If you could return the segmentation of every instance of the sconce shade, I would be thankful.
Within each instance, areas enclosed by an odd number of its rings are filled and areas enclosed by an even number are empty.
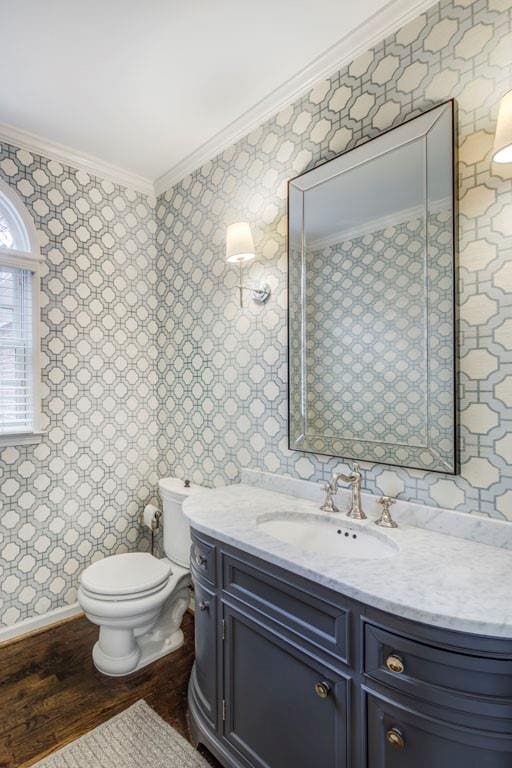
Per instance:
[[[512,163],[512,89],[501,100],[496,128],[495,138],[493,150],[493,160],[497,163]]]
[[[255,258],[254,244],[249,223],[245,222],[238,222],[228,226],[226,236],[226,261],[236,263],[248,261]]]

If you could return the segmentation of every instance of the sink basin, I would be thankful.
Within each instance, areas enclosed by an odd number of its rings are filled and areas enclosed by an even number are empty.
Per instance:
[[[307,551],[317,552],[326,555],[337,555],[342,558],[355,559],[378,559],[394,556],[400,548],[391,538],[379,531],[353,525],[345,518],[335,518],[322,515],[309,514],[291,515],[293,514],[279,515],[268,514],[258,518],[257,523],[259,529],[274,538]]]

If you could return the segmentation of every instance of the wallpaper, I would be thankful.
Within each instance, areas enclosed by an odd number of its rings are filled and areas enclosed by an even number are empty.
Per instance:
[[[160,369],[167,384],[161,406],[166,415],[159,470],[191,475],[195,482],[217,485],[236,480],[239,465],[319,481],[328,479],[341,460],[287,450],[286,207],[287,179],[449,98],[455,97],[458,110],[458,197],[460,217],[459,312],[460,475],[456,477],[423,471],[410,471],[363,463],[365,487],[371,491],[387,490],[391,481],[401,498],[512,520],[512,323],[510,319],[512,280],[512,170],[490,164],[498,101],[512,85],[512,10],[507,0],[443,0],[282,111],[259,128],[175,186],[157,200],[158,248],[164,259],[161,318],[168,339]],[[237,269],[224,261],[225,227],[237,219],[251,222],[258,259],[244,272],[247,284],[262,278],[270,282],[273,293],[267,304],[258,307],[248,296],[243,310],[237,304]]]
[[[452,300],[453,291],[452,220],[451,210],[438,211],[425,218],[415,213],[414,217],[371,231],[371,222],[367,231],[316,250],[306,250],[304,302],[301,297],[302,271],[300,254],[291,258],[289,271],[290,337],[297,340],[290,345],[290,399],[292,412],[298,414],[290,420],[291,446],[298,449],[396,465],[448,472],[453,466],[454,423],[453,404],[454,358]],[[301,351],[303,305],[304,313],[305,355]],[[302,403],[304,369],[305,409]],[[429,243],[425,252],[426,229]]]
[[[148,547],[138,521],[142,506],[156,494],[158,477],[173,474],[210,486],[238,480],[241,465],[322,482],[342,461],[287,449],[286,205],[287,179],[448,98],[455,97],[458,103],[460,244],[459,285],[459,362],[461,474],[456,477],[363,464],[364,487],[375,492],[390,475],[401,498],[512,520],[512,245],[512,171],[491,165],[490,156],[499,99],[511,86],[512,20],[509,0],[444,0],[327,80],[153,202],[146,197],[8,145],[0,144],[0,175],[22,195],[37,223],[46,259],[42,290],[43,352],[43,410],[47,432],[40,445],[3,449],[0,461],[0,624],[8,625],[75,601],[79,571],[94,559],[115,552]],[[272,294],[266,305],[255,305],[247,294],[244,309],[238,306],[238,270],[225,262],[225,226],[237,220],[251,221],[258,258],[243,273],[248,285],[264,277],[271,284]]]
[[[426,355],[422,344],[426,331],[423,307],[425,300],[424,246],[425,236],[424,218],[417,217],[408,221],[340,242],[317,251],[308,251],[306,256],[305,321],[308,336],[306,380],[308,431],[334,437],[341,435],[348,441],[367,441],[426,446],[428,438],[426,400]]]
[[[154,204],[145,197],[5,144],[0,144],[0,176],[21,195],[36,223],[45,259],[42,281],[42,336],[43,428],[46,432],[40,445],[0,448],[0,625],[11,625],[23,619],[75,601],[80,570],[98,557],[148,546],[138,520],[142,504],[155,494],[158,426],[157,415],[157,283]]]

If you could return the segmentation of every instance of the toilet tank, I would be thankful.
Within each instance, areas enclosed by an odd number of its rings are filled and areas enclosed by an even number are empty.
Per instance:
[[[185,486],[185,480],[167,476],[159,481],[159,488],[162,504],[163,540],[165,554],[170,561],[185,567],[189,567],[190,548],[191,544],[189,524],[182,511],[182,506],[185,500],[191,495],[205,490],[202,486],[196,485]]]

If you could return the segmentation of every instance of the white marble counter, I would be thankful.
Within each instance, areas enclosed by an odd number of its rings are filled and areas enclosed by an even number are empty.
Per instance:
[[[184,504],[184,511],[194,529],[366,604],[403,617],[441,627],[483,635],[512,638],[512,551],[408,525],[401,519],[400,528],[388,531],[377,529],[398,544],[399,550],[395,556],[379,559],[349,559],[303,550],[278,540],[263,532],[257,524],[258,518],[271,512],[286,514],[318,513],[318,502],[243,484],[201,492],[190,497]],[[368,526],[375,531],[373,513],[367,521],[353,521],[340,514],[339,521],[357,531]]]

